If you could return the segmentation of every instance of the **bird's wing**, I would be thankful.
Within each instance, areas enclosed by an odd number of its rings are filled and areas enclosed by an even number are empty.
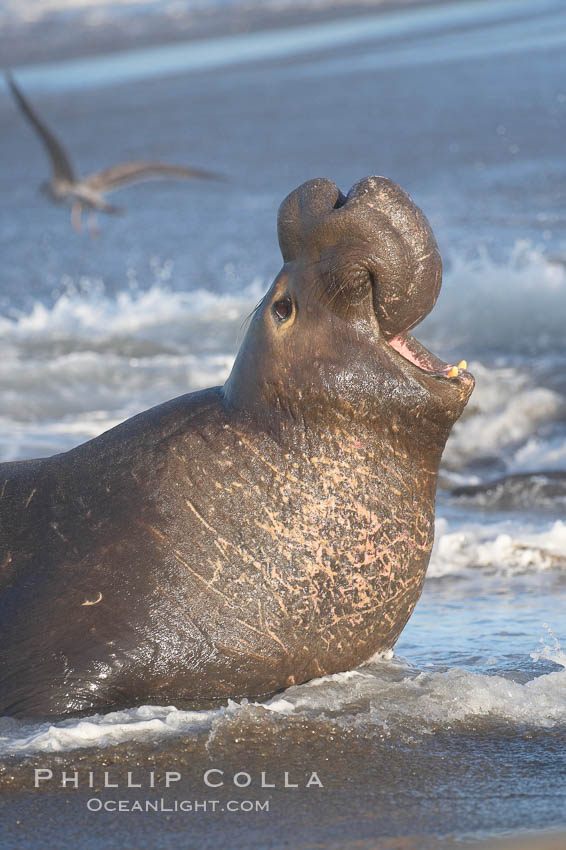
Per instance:
[[[7,73],[6,79],[12,93],[22,112],[38,133],[48,152],[52,165],[54,176],[72,182],[76,180],[70,160],[66,152],[58,140],[43,122],[39,118],[16,85],[11,75]]]
[[[83,181],[89,188],[105,192],[109,192],[128,184],[147,179],[165,177],[188,179],[192,178],[207,179],[223,179],[218,175],[207,171],[156,162],[127,162],[87,176]]]

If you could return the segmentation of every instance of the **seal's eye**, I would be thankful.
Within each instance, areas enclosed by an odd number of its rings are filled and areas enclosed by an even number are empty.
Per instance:
[[[293,304],[291,298],[286,296],[273,303],[272,310],[275,317],[279,322],[283,322],[289,319],[293,311]]]

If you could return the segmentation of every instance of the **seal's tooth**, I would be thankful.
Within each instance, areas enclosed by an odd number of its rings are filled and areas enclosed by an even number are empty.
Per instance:
[[[450,378],[459,376],[459,367],[453,366],[452,366],[448,372],[446,376],[446,377]]]
[[[457,368],[460,370],[466,370],[468,365],[466,360],[461,360],[458,365]]]

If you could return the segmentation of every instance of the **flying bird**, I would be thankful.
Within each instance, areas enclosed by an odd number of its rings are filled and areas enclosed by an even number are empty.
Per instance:
[[[186,179],[223,179],[221,176],[207,171],[152,161],[133,161],[122,163],[80,178],[75,174],[69,155],[59,140],[38,116],[17,86],[12,76],[7,73],[6,78],[10,89],[20,109],[39,136],[50,158],[52,173],[50,179],[40,187],[54,203],[71,205],[71,221],[75,230],[80,231],[82,227],[82,213],[85,208],[94,213],[123,214],[124,210],[107,202],[104,195],[130,184],[146,179],[164,177]]]

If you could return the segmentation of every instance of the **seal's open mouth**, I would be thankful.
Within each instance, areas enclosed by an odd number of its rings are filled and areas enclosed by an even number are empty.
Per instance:
[[[459,362],[457,366],[444,362],[429,351],[408,332],[403,332],[387,340],[388,344],[399,354],[422,371],[434,376],[446,378],[457,378],[467,370],[467,362],[463,360]]]

